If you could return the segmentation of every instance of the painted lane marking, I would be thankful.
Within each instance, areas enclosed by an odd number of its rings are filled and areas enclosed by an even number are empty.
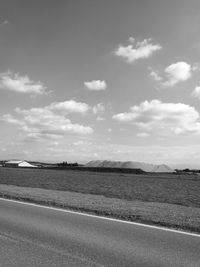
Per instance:
[[[0,200],[5,201],[12,202],[24,205],[34,206],[35,207],[48,209],[57,211],[61,212],[70,213],[72,214],[84,216],[91,217],[99,219],[111,221],[115,222],[128,224],[135,225],[143,227],[151,228],[175,233],[187,235],[191,236],[200,237],[200,234],[198,234],[172,229],[166,227],[162,227],[151,225],[140,223],[130,221],[126,221],[118,219],[101,216],[91,214],[80,212],[70,210],[59,208],[54,207],[50,206],[45,206],[37,204],[21,201],[3,198],[0,197]]]

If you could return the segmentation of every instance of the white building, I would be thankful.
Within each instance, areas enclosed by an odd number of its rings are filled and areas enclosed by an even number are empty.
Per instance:
[[[31,164],[26,161],[12,160],[5,162],[5,167],[38,167],[35,165]]]

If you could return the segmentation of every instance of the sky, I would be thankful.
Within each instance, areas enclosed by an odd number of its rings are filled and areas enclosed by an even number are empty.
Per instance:
[[[91,160],[139,161],[157,164],[163,163],[175,166],[200,166],[200,26],[200,2],[196,0],[123,0],[98,1],[94,0],[0,0],[0,159],[14,159],[37,160],[56,162],[64,161],[85,163]]]

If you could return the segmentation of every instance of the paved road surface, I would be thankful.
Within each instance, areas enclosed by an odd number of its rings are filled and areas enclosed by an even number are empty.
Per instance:
[[[18,267],[25,267],[34,266],[38,267],[67,266],[117,266],[144,267],[148,266],[157,267],[177,267],[181,266],[194,267],[200,267],[200,237],[148,227],[109,220],[67,212],[26,204],[4,200],[0,199],[0,266],[5,267],[15,266]]]

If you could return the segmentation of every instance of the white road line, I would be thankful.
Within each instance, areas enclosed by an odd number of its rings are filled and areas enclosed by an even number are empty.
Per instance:
[[[51,206],[45,206],[37,204],[21,201],[11,199],[1,198],[0,196],[0,200],[11,202],[14,202],[20,204],[33,206],[35,207],[48,209],[57,211],[61,212],[70,213],[72,214],[84,216],[96,218],[115,222],[128,224],[135,225],[143,227],[151,228],[160,230],[172,232],[191,236],[200,237],[200,234],[198,234],[172,229],[166,227],[162,227],[156,226],[140,223],[128,221],[117,219],[101,216],[89,214],[86,213],[69,210],[64,209],[60,208],[56,208]]]

